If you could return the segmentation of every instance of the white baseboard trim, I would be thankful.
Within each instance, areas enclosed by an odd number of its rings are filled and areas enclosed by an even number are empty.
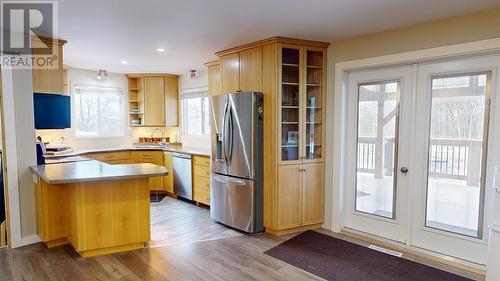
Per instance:
[[[25,246],[36,243],[41,242],[41,240],[38,235],[32,235],[20,239],[14,240],[11,241],[12,245],[11,246],[13,249]]]

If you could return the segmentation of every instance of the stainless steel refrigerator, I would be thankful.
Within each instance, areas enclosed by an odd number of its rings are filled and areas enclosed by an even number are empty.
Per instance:
[[[248,233],[256,233],[264,231],[263,221],[263,93],[251,92],[239,92],[220,96],[211,96],[211,134],[212,142],[211,189],[211,203],[210,214],[211,218],[221,223]]]

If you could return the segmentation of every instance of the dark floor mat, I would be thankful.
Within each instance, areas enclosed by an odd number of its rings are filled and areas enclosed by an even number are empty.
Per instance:
[[[469,279],[431,267],[402,258],[396,257],[339,239],[311,231],[307,231],[265,252],[267,254],[325,279],[335,281],[465,281]]]
[[[150,202],[153,202],[154,203],[162,201],[167,195],[165,194],[150,194]]]

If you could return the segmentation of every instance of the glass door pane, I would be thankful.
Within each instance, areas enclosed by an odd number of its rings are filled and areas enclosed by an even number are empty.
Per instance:
[[[399,80],[358,85],[357,152],[355,210],[373,215],[395,219],[395,199],[396,175],[395,170],[397,159],[398,105],[398,100],[400,85]]]
[[[282,161],[299,160],[300,134],[300,128],[299,124],[300,120],[300,96],[299,92],[300,70],[299,64],[300,62],[300,49],[284,48],[282,50],[282,78],[281,85],[282,89],[281,94],[281,129],[282,133],[281,140],[281,153]]]
[[[307,93],[306,100],[306,136],[305,140],[306,144],[305,159],[318,159],[322,157],[321,153],[322,149],[322,130],[323,126],[322,119],[322,104],[323,60],[323,51],[315,51],[307,50],[307,61],[306,74],[307,78],[306,93]]]
[[[486,95],[486,89],[489,74],[477,74],[442,77],[436,77],[432,79],[432,93],[427,188],[426,226],[473,237],[480,237],[482,222],[482,198],[484,153],[483,148],[486,141],[487,118]]]

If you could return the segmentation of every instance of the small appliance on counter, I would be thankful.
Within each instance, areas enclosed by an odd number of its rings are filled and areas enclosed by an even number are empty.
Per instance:
[[[45,157],[46,156],[63,156],[68,153],[72,151],[71,147],[63,144],[49,144],[48,142],[44,142],[40,136],[38,136],[36,140],[36,142],[37,165],[39,165],[46,164]]]
[[[40,137],[37,138],[36,147],[37,165],[41,165],[45,164],[45,159],[44,155],[46,154],[46,149],[45,145],[41,139]]]
[[[263,93],[251,92],[241,92],[211,97],[211,132],[212,148],[210,217],[215,220],[229,226],[248,233],[256,233],[264,231],[263,221]]]

